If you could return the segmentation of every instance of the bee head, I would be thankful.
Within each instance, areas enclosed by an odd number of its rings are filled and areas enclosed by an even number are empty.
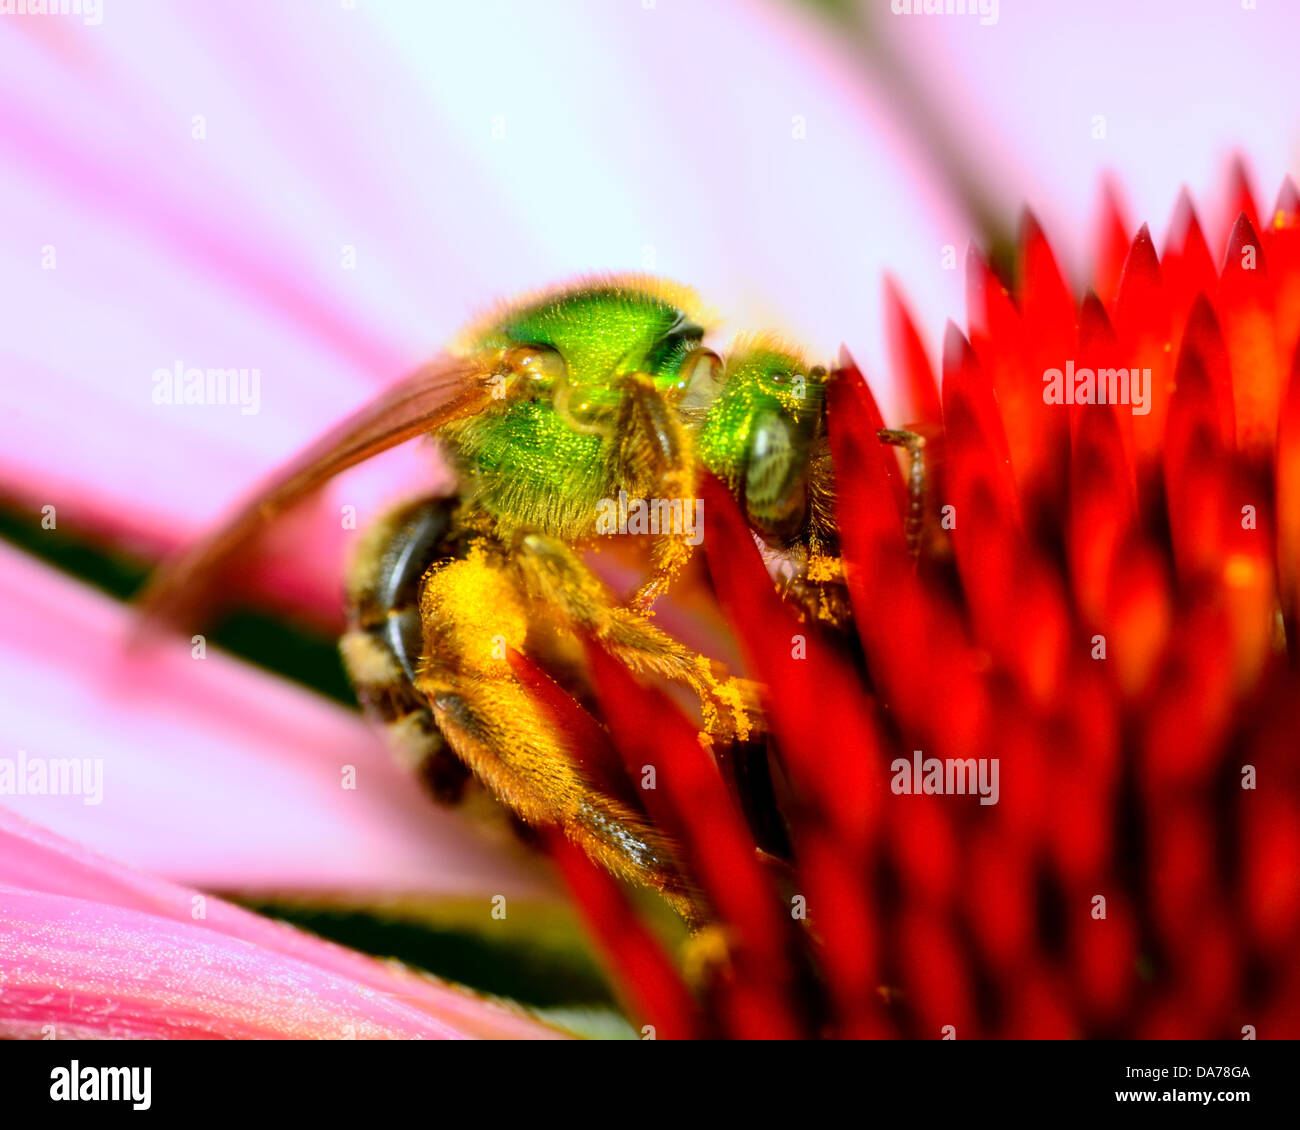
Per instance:
[[[771,538],[796,537],[806,518],[808,465],[823,428],[826,372],[819,367],[809,368],[795,351],[769,339],[759,338],[739,343],[716,375],[717,389],[706,411],[700,433],[700,456],[707,467],[725,481],[745,509],[752,527]]]

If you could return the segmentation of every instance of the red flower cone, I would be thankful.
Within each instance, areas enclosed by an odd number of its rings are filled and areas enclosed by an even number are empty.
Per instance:
[[[1009,289],[974,251],[968,259],[969,332],[947,327],[939,382],[897,288],[886,288],[894,379],[911,428],[927,438],[928,529],[917,531],[897,453],[877,437],[884,423],[865,379],[846,354],[832,384],[829,417],[842,553],[855,618],[847,634],[802,621],[775,591],[738,509],[718,483],[706,484],[706,551],[718,598],[766,695],[770,748],[708,756],[676,706],[597,653],[592,657],[604,720],[631,779],[654,764],[659,782],[646,807],[681,843],[684,867],[712,910],[719,952],[687,990],[608,880],[574,850],[561,849],[564,870],[624,983],[634,1017],[661,1035],[991,1037],[1294,1037],[1300,1034],[1300,740],[1295,727],[1300,587],[1300,200],[1290,182],[1263,223],[1236,171],[1238,216],[1217,271],[1189,198],[1180,199],[1162,258],[1144,226],[1118,256],[1122,222],[1109,196],[1095,291],[1074,295],[1033,217],[1023,223],[1014,286]],[[893,788],[899,766],[916,758],[998,764],[996,802]],[[1057,403],[1044,393],[1050,370],[1151,370],[1144,403]],[[753,815],[767,801],[789,843],[785,853],[765,844]]]

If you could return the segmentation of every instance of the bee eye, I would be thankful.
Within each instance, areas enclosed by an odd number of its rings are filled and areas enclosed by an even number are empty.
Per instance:
[[[557,350],[545,345],[527,345],[514,347],[506,351],[502,361],[508,371],[522,376],[530,382],[547,387],[563,382],[567,375],[567,368],[563,359]]]
[[[722,381],[722,363],[720,357],[710,350],[700,349],[691,353],[684,362],[680,370],[678,387],[683,390],[678,406],[680,410],[705,409],[712,402]]]
[[[775,411],[764,411],[755,415],[750,424],[750,439],[744,485],[746,510],[754,527],[766,534],[792,537],[804,520],[807,498],[807,440],[793,420]]]

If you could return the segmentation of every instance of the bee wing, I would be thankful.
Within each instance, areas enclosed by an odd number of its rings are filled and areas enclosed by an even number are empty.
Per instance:
[[[277,471],[261,488],[216,528],[158,567],[137,601],[146,626],[189,625],[201,611],[223,569],[276,518],[339,473],[387,449],[482,409],[491,399],[485,366],[475,359],[445,356],[434,360],[385,391],[314,442]]]

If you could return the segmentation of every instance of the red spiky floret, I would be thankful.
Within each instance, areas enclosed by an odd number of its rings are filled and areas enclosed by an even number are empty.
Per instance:
[[[1300,1036],[1300,647],[1300,196],[1288,180],[1271,215],[1260,216],[1243,166],[1235,165],[1230,193],[1235,217],[1217,270],[1189,195],[1180,196],[1161,257],[1145,225],[1119,253],[1127,228],[1114,192],[1107,194],[1095,287],[1072,294],[1038,223],[1025,217],[1012,286],[973,251],[968,255],[968,335],[949,325],[943,341],[941,387],[900,292],[887,284],[886,319],[899,403],[926,432],[935,537],[907,537],[908,496],[896,453],[877,439],[884,422],[865,379],[846,354],[830,384],[828,412],[840,545],[854,622],[844,631],[804,621],[773,587],[738,506],[717,482],[705,483],[707,565],[752,677],[764,684],[775,802],[788,835],[787,859],[774,862],[749,832],[743,777],[722,774],[677,706],[593,649],[593,668],[604,724],[633,779],[652,763],[659,779],[644,808],[682,843],[682,865],[715,915],[730,956],[696,987],[697,1015],[659,984],[664,1031],[732,1035],[1128,1037]],[[920,750],[925,757],[998,759],[1001,796],[989,806],[969,796],[895,794],[892,767]],[[1151,407],[1047,402],[1044,374],[1069,362],[1086,369],[1151,369]],[[601,932],[621,975],[638,977],[644,938],[607,927]],[[595,917],[615,913],[612,897],[567,851],[566,869]]]

